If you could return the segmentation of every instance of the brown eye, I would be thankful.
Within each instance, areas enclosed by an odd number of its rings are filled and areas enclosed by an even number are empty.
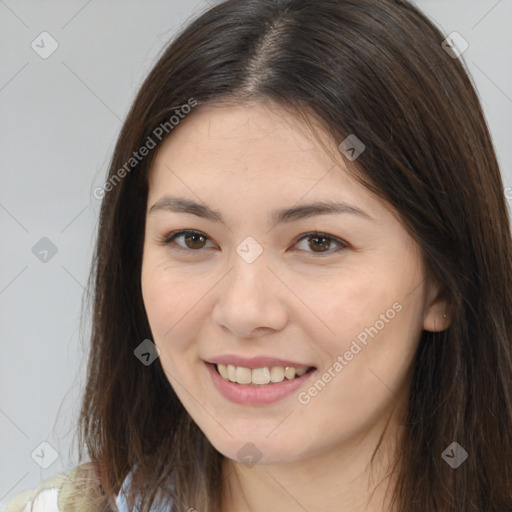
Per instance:
[[[193,233],[189,234],[185,234],[183,239],[184,239],[186,246],[191,249],[199,249],[203,248],[206,241],[206,238],[202,235],[196,233]]]
[[[332,236],[322,233],[307,233],[300,238],[298,242],[306,241],[306,252],[321,254],[325,254],[329,255],[337,251],[328,249],[335,243],[341,249],[348,247],[348,244]]]
[[[321,236],[323,237],[315,236],[313,237],[308,237],[309,242],[310,240],[309,246],[316,252],[323,252],[328,249],[331,243],[331,240],[327,237]]]
[[[208,237],[199,232],[198,232],[188,230],[172,233],[165,238],[163,242],[166,245],[171,246],[172,250],[197,251],[206,248],[205,245],[208,241]],[[175,241],[180,239],[184,240],[180,244]]]
[[[211,248],[214,245],[206,246],[209,240],[207,236],[199,232],[188,230],[183,230],[170,234],[161,241],[162,244],[170,247],[170,249],[178,251],[199,252],[203,249]],[[319,255],[330,255],[342,249],[349,247],[348,244],[339,239],[324,233],[313,232],[304,234],[297,243],[306,241],[306,246],[303,251]],[[334,244],[339,249],[330,250],[330,247]],[[179,244],[177,240],[183,240]]]

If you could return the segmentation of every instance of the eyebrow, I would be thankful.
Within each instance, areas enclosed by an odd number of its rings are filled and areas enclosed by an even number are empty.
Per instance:
[[[356,207],[340,201],[330,202],[322,201],[318,201],[308,204],[273,210],[270,215],[270,220],[274,225],[296,221],[309,218],[314,216],[330,214],[349,214],[361,217],[371,221],[375,221],[371,216],[362,210]],[[226,224],[221,212],[212,209],[206,205],[188,199],[168,196],[163,196],[152,205],[148,211],[148,215],[152,214],[158,211],[169,211],[177,213],[188,213],[215,222]]]

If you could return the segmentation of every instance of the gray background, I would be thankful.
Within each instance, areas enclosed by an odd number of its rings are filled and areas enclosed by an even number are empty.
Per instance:
[[[128,1],[86,0],[76,1],[0,0],[0,138],[1,156],[0,221],[2,236],[2,263],[0,267],[0,504],[59,472],[70,470],[78,461],[73,439],[87,355],[87,340],[79,337],[81,303],[90,263],[100,202],[91,193],[102,184],[116,137],[136,91],[163,46],[181,26],[209,5],[205,0]],[[477,88],[492,133],[506,187],[512,187],[512,66],[512,0],[420,0],[416,2],[447,35],[456,30],[470,45],[462,56]],[[44,60],[30,45],[45,30],[59,43],[56,51]],[[33,253],[33,247],[46,236],[58,250],[55,254]]]

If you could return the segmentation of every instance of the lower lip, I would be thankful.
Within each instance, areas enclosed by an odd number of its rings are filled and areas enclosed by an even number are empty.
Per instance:
[[[218,373],[215,365],[211,363],[205,363],[216,387],[224,397],[236,403],[247,405],[263,405],[275,402],[291,394],[304,384],[317,370],[310,371],[299,377],[289,380],[285,378],[282,382],[261,386],[247,385],[234,383],[225,379]]]

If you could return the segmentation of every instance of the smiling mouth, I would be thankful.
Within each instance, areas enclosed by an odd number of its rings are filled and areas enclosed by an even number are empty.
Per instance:
[[[265,386],[282,382],[286,380],[293,380],[301,377],[305,374],[314,371],[315,367],[301,367],[297,368],[289,366],[286,367],[282,366],[265,367],[252,369],[240,366],[220,364],[214,364],[217,372],[224,380],[234,383],[258,386]]]

